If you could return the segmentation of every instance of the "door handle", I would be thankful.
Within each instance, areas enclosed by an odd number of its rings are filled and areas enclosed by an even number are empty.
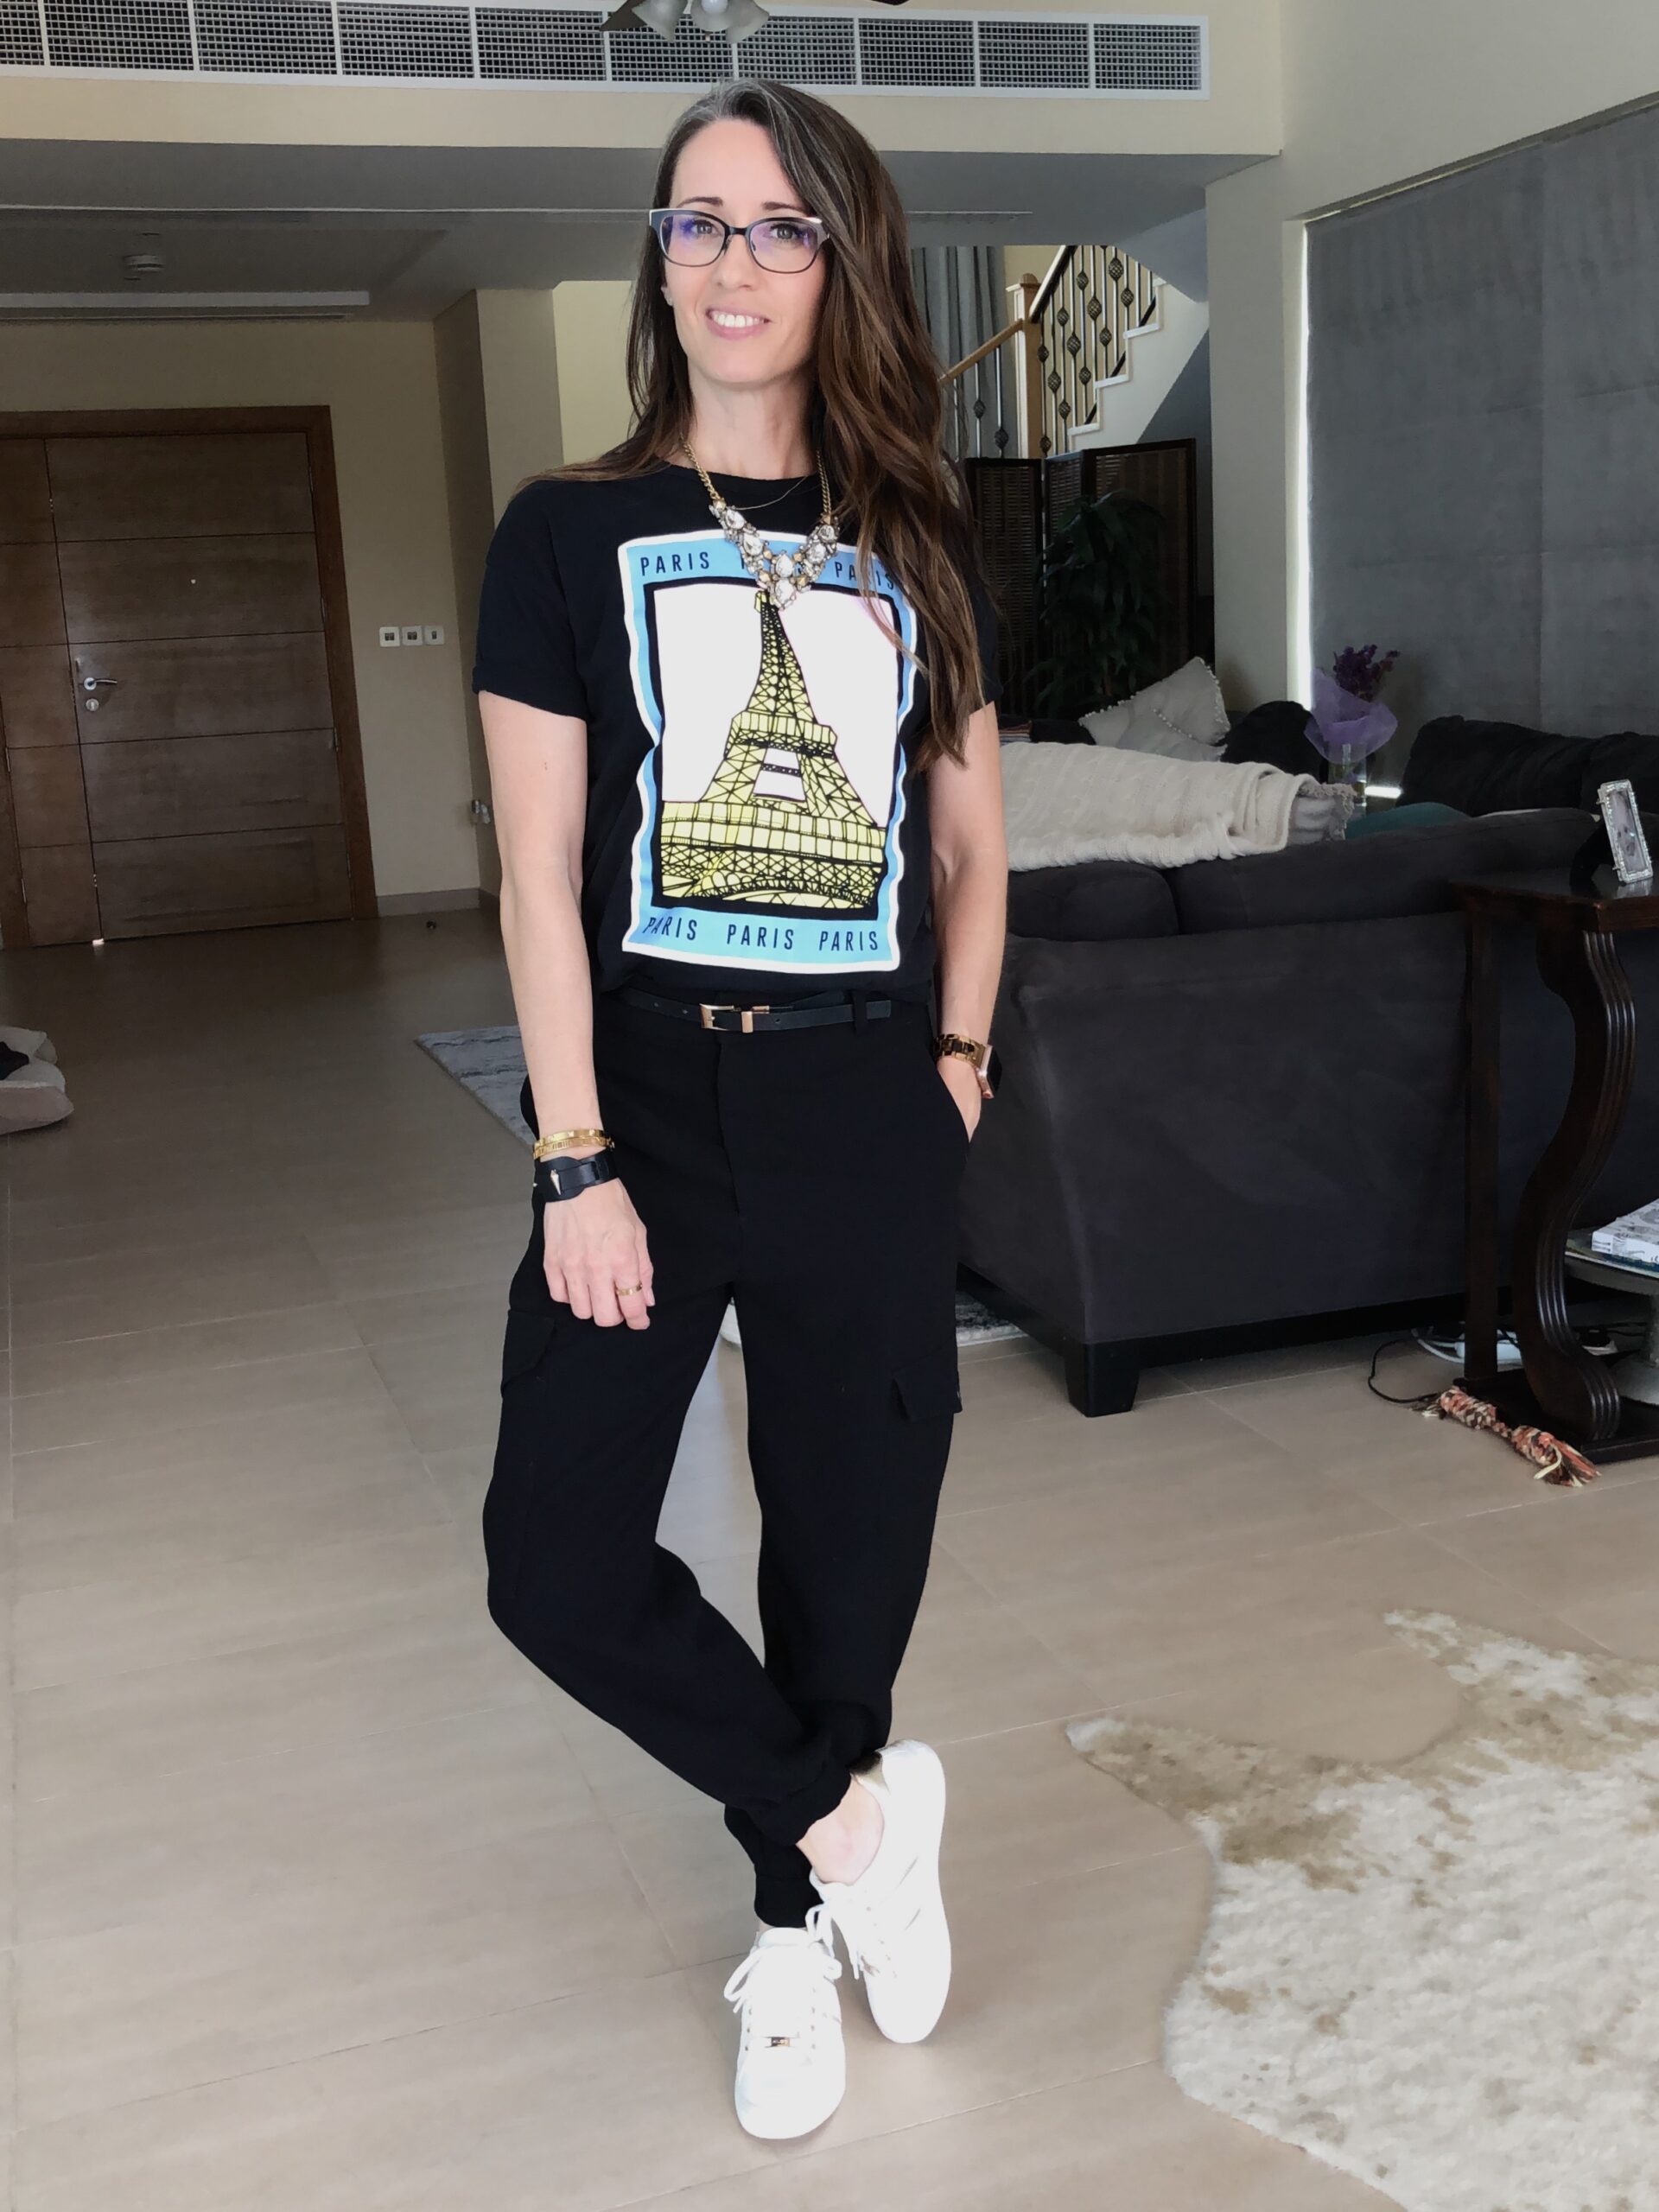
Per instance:
[[[118,684],[119,680],[110,677],[88,676],[82,678],[82,686],[85,690],[91,692],[101,688],[113,688]]]

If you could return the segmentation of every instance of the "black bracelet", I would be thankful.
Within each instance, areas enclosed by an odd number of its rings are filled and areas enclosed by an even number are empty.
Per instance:
[[[607,1150],[588,1158],[560,1154],[536,1162],[532,1172],[535,1192],[553,1201],[570,1199],[589,1187],[617,1179],[618,1170],[613,1154]]]

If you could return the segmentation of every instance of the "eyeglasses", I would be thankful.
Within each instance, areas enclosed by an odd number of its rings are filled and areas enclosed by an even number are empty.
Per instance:
[[[801,273],[812,264],[823,244],[825,226],[820,219],[805,216],[783,215],[761,219],[746,226],[734,226],[703,209],[652,209],[648,220],[665,260],[683,265],[708,266],[719,260],[734,236],[743,236],[756,265],[776,273]]]

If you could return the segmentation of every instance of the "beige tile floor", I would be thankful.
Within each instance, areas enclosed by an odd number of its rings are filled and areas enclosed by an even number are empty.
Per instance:
[[[1410,1752],[1448,1719],[1446,1679],[1392,1642],[1381,1617],[1392,1605],[1438,1606],[1549,1642],[1659,1656],[1659,1462],[1629,1465],[1590,1494],[1543,1491],[1497,1446],[1379,1405],[1363,1388],[1370,1342],[1198,1364],[1154,1376],[1133,1415],[1085,1424],[1069,1410],[1051,1357],[1022,1343],[963,1355],[964,1403],[931,1584],[899,1693],[899,1726],[940,1744],[953,1789],[948,1872],[960,1967],[950,2013],[925,2048],[885,2046],[849,1985],[851,2089],[817,2138],[778,2150],[751,2142],[730,2117],[725,1975],[750,1930],[743,1871],[711,1808],[540,1681],[485,1618],[476,1520],[493,1440],[504,1285],[527,1229],[524,1153],[411,1043],[415,1033],[512,1018],[499,947],[480,916],[447,916],[0,955],[5,1019],[50,1027],[70,1079],[73,1120],[0,1145],[9,1363],[3,1567],[10,1600],[3,1839],[9,1882],[0,2163],[17,2212],[581,2212],[671,2203],[683,2212],[1359,2212],[1384,2200],[1181,2096],[1159,2068],[1160,2007],[1192,1955],[1206,1910],[1207,1861],[1191,1835],[1074,1758],[1061,1721],[1119,1704],[1228,1734],[1380,1759]],[[666,1534],[750,1632],[755,1517],[743,1476],[741,1361],[721,1350],[696,1396],[666,1513]],[[1402,1389],[1438,1372],[1410,1359],[1389,1370]]]

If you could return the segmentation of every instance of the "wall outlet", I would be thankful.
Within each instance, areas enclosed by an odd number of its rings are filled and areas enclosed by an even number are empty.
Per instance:
[[[402,634],[402,641],[404,645],[419,646],[423,641],[423,634],[422,626],[418,625],[410,625],[403,626]]]
[[[382,626],[378,632],[379,645],[384,648],[396,648],[400,646],[402,642],[402,632],[397,626]]]
[[[423,627],[423,640],[426,645],[440,646],[445,643],[445,632],[442,625],[429,624]]]

